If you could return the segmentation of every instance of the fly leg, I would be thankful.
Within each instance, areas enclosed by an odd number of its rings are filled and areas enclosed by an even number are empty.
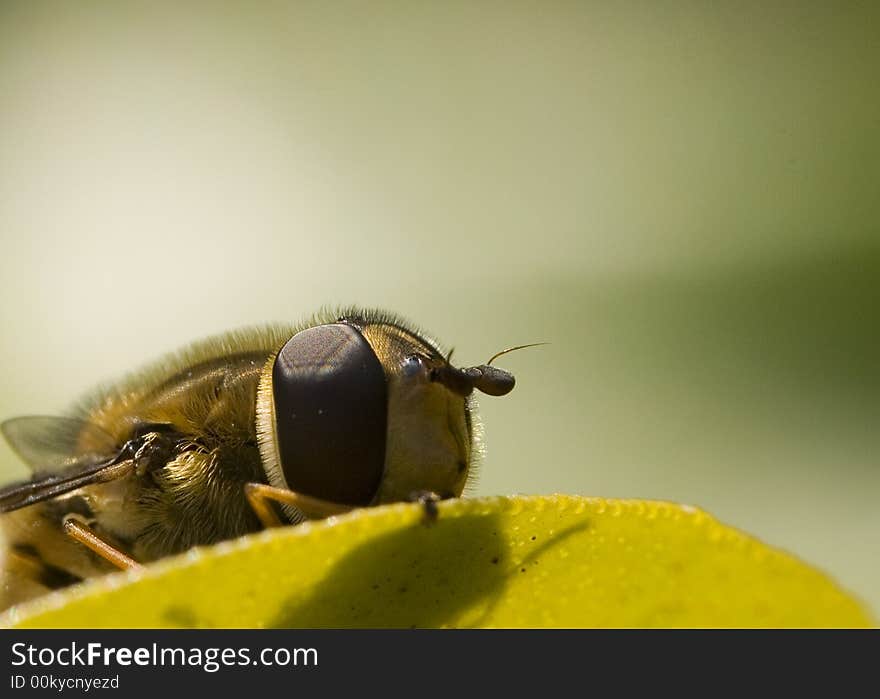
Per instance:
[[[262,524],[267,528],[282,526],[283,523],[271,505],[272,502],[290,506],[301,512],[310,519],[320,519],[349,512],[353,509],[350,505],[343,505],[292,491],[260,483],[247,483],[244,487],[247,499]]]
[[[68,514],[63,521],[63,526],[65,533],[110,563],[123,570],[140,569],[142,566],[105,539],[97,534],[78,514]]]
[[[452,494],[442,495],[432,491],[420,490],[411,493],[408,498],[409,502],[417,503],[422,505],[424,514],[425,524],[429,525],[434,523],[437,519],[439,515],[437,504],[442,500],[454,497]]]

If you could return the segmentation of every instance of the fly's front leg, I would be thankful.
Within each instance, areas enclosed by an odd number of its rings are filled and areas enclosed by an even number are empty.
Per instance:
[[[84,520],[81,516],[74,514],[68,514],[63,521],[63,527],[66,534],[76,541],[82,544],[108,562],[123,570],[142,569],[141,565],[104,538],[98,535]]]
[[[259,483],[246,483],[245,488],[245,494],[251,506],[265,528],[283,526],[282,522],[272,507],[271,502],[287,505],[295,508],[311,519],[320,519],[349,512],[353,509],[351,506],[343,505],[284,489]]]
[[[265,528],[284,526],[282,522],[272,507],[271,502],[292,506],[311,519],[320,519],[349,512],[355,507],[336,503],[280,488],[259,483],[246,483],[245,490],[247,500]],[[438,494],[432,491],[414,491],[408,498],[409,502],[419,503],[423,505],[426,524],[432,524],[438,517],[437,502],[455,496]]]
[[[438,519],[439,513],[437,503],[445,499],[449,499],[455,496],[450,494],[445,496],[432,491],[420,490],[411,493],[408,498],[408,502],[418,503],[422,505],[425,519],[425,524],[433,524]]]
[[[251,483],[247,483],[244,487],[246,497],[251,507],[264,527],[265,528],[271,528],[283,526],[283,523],[271,505],[271,501],[264,492],[259,487],[263,484]]]

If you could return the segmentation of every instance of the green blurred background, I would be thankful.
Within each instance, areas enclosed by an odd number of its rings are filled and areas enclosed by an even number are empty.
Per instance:
[[[512,343],[551,341],[498,362],[518,375],[518,387],[508,398],[482,400],[488,450],[476,493],[561,493],[667,499],[692,504],[824,568],[880,611],[880,312],[880,6],[875,3],[762,2],[500,3],[277,3],[2,2],[0,6],[0,292],[0,416],[62,412],[77,395],[188,341],[241,325],[301,318],[325,304],[378,305],[411,317],[456,349],[458,360],[477,364]],[[11,476],[25,473],[2,444],[0,468]]]

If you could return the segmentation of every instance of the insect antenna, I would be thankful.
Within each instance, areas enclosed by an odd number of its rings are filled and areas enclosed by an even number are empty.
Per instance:
[[[490,366],[495,359],[506,354],[519,350],[531,347],[546,345],[551,344],[548,342],[540,342],[536,343],[533,343],[516,346],[505,349],[497,353],[490,358],[486,364],[486,366]]]

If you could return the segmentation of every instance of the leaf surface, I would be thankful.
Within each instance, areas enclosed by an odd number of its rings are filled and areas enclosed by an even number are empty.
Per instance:
[[[823,573],[789,555],[725,525],[696,508],[663,502],[590,498],[557,495],[453,500],[440,503],[438,521],[428,525],[421,505],[396,505],[362,509],[347,515],[261,533],[160,561],[139,572],[113,574],[12,609],[2,622],[22,627],[691,627],[703,626],[770,627],[870,626],[874,622],[864,608]]]

